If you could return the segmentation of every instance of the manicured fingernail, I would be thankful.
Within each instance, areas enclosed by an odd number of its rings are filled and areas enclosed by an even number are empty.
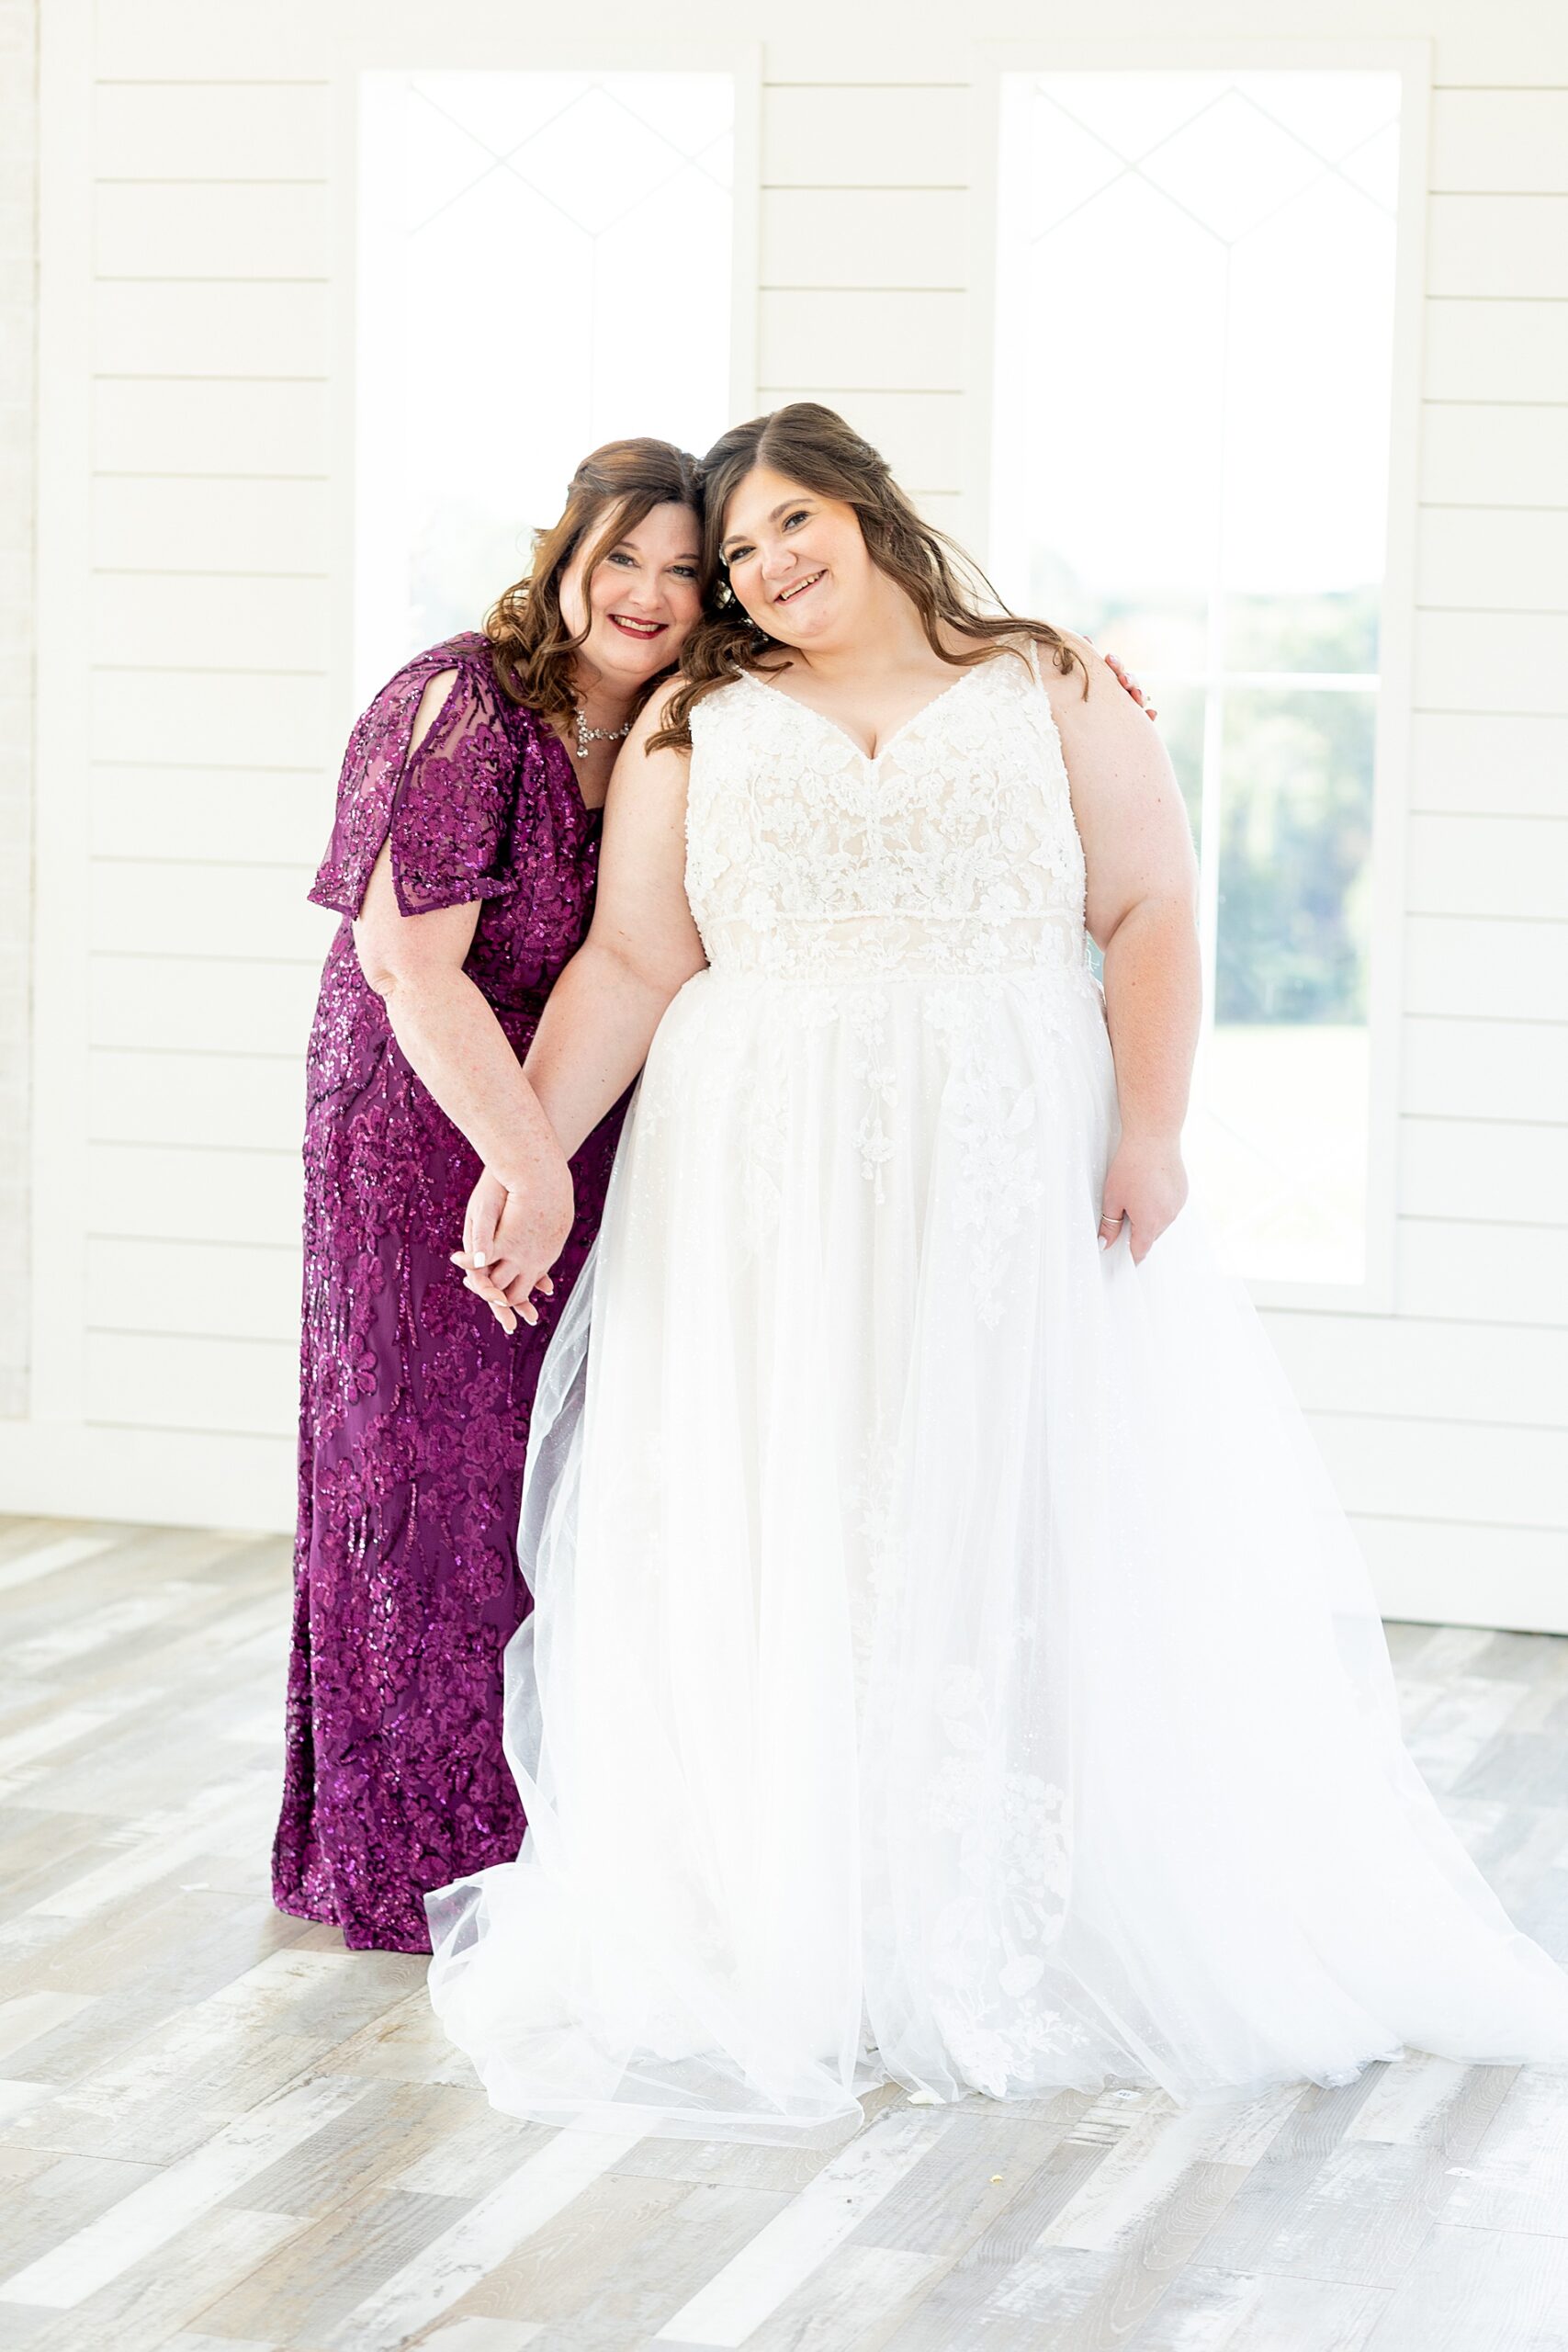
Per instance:
[[[481,1250],[476,1250],[473,1254],[473,1261],[477,1267],[482,1268],[486,1266],[488,1262],[487,1254]]]
[[[1102,1251],[1107,1249],[1109,1245],[1106,1238],[1101,1235],[1099,1238],[1099,1247]]]

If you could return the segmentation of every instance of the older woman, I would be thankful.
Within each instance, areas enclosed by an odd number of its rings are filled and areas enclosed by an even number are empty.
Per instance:
[[[666,443],[645,439],[609,444],[584,461],[526,579],[500,599],[486,628],[426,650],[398,673],[355,724],[343,769],[333,841],[310,898],[344,917],[328,954],[309,1053],[299,1520],[284,1797],[274,1852],[274,1901],[288,1913],[340,1926],[348,1947],[427,1951],[423,1892],[516,1850],[524,1816],[501,1750],[501,1655],[529,1603],[514,1544],[530,1407],[546,1338],[596,1229],[620,1118],[610,1103],[574,1148],[573,1192],[521,1069],[548,989],[588,930],[610,763],[653,681],[673,665],[700,608],[700,536],[694,461]],[[504,1182],[517,1238],[543,1218],[564,1242],[541,1308],[519,1300],[525,1329],[515,1340],[464,1288],[448,1258],[481,1165]]]
[[[1404,1753],[1374,1598],[1255,1315],[1215,1268],[1185,1200],[1179,1137],[1200,1004],[1192,849],[1168,762],[1084,639],[985,608],[873,450],[830,412],[801,402],[732,431],[705,462],[705,527],[730,599],[692,633],[680,684],[644,713],[616,773],[598,908],[588,941],[556,989],[526,1067],[564,1148],[588,1132],[647,1057],[597,1248],[546,1363],[524,1512],[538,1608],[508,1656],[509,1725],[531,1828],[519,1858],[432,1894],[434,2000],[500,2107],[543,2120],[767,2139],[858,2121],[857,2091],[887,2077],[929,2103],[1137,2082],[1188,2100],[1303,2078],[1336,2085],[1408,2047],[1482,2064],[1568,2056],[1568,1980],[1503,1914]],[[502,1240],[496,1301],[522,1300],[542,1264]]]

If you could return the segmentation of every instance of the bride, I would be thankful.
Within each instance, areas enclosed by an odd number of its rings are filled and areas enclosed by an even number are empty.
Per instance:
[[[728,585],[687,643],[683,677],[638,722],[615,769],[593,928],[552,994],[526,1071],[568,1155],[647,1060],[611,1182],[600,1240],[546,1361],[523,1510],[537,1607],[507,1655],[509,1756],[530,1826],[520,1856],[428,1896],[434,2004],[501,2109],[544,2120],[763,2139],[858,2120],[856,2091],[891,2076],[923,2101],[1154,2082],[1182,2101],[1301,2078],[1334,2085],[1410,2048],[1489,2064],[1568,2055],[1568,1980],[1511,1922],[1448,1827],[1402,1745],[1387,1654],[1366,1574],[1256,1317],[1188,1215],[1179,1141],[1200,1008],[1191,842],[1160,742],[1084,639],[984,609],[874,451],[830,411],[798,402],[727,434],[705,463],[707,551]],[[559,1212],[543,1207],[482,1271],[470,1229],[469,1280],[507,1314],[547,1272]],[[1103,950],[1103,995],[1086,961],[1086,930]]]

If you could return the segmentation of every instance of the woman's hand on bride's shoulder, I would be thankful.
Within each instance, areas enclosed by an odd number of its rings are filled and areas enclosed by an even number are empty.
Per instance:
[[[575,1207],[570,1171],[563,1159],[558,1169],[542,1168],[535,1183],[509,1189],[487,1169],[474,1188],[466,1211],[462,1250],[453,1253],[453,1262],[462,1270],[466,1287],[483,1300],[509,1333],[515,1329],[517,1317],[532,1325],[539,1318],[531,1294],[554,1295],[549,1272],[571,1230]]]
[[[1157,718],[1157,710],[1147,702],[1144,688],[1134,673],[1130,672],[1115,653],[1104,652],[1100,657],[1126,692],[1152,722]],[[1093,640],[1086,637],[1084,642],[1092,646]]]
[[[1126,1239],[1134,1263],[1139,1263],[1184,1206],[1190,1190],[1178,1136],[1123,1137],[1111,1160],[1104,1184],[1099,1234],[1102,1250]]]

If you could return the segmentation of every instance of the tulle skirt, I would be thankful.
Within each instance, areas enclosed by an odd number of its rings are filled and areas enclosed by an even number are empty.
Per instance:
[[[1387,1650],[1365,1569],[1257,1316],[1187,1211],[1141,1265],[1096,1240],[1101,1182],[1117,1128],[1113,1074],[1100,995],[1086,971],[784,982],[710,969],[682,989],[660,1028],[623,1139],[598,1244],[544,1366],[525,1496],[522,1553],[537,1605],[506,1655],[508,1752],[530,1825],[520,1856],[430,1895],[434,2007],[501,2109],[546,2121],[765,2140],[850,2128],[864,2087],[890,2076],[926,2101],[1152,2082],[1183,2103],[1299,2079],[1333,2085],[1410,2049],[1489,2064],[1568,2055],[1568,1978],[1513,1925],[1443,1820],[1402,1744]]]

